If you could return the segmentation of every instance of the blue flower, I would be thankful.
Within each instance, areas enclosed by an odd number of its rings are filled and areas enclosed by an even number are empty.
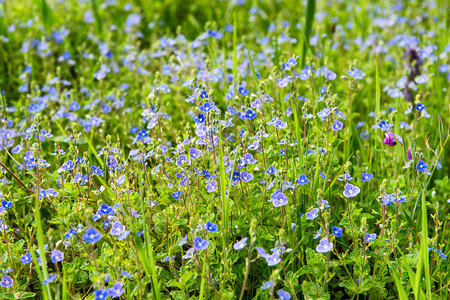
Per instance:
[[[25,254],[20,257],[20,262],[21,260],[22,264],[26,264],[30,263],[32,259],[31,254],[32,253],[27,253]]]
[[[104,300],[108,297],[109,291],[109,289],[104,289],[102,290],[97,290],[93,292],[94,298],[94,300]]]
[[[308,220],[313,220],[318,217],[319,209],[317,208],[313,208],[313,209],[305,214]]]
[[[5,200],[2,200],[1,204],[3,208],[8,209],[11,207],[12,207],[13,203],[13,202]]]
[[[52,263],[55,263],[60,262],[64,260],[64,253],[61,251],[57,249],[54,249],[51,255],[51,259]]]
[[[342,130],[343,127],[343,123],[338,120],[334,120],[334,122],[332,126],[332,130],[334,131],[338,131]]]
[[[268,282],[263,282],[263,286],[262,284],[261,289],[269,289],[273,287],[273,282],[271,281],[266,281]]]
[[[416,109],[419,111],[423,111],[424,110],[426,106],[423,104],[419,103],[416,105]]]
[[[364,173],[366,172],[362,173],[362,182],[366,182],[370,181],[373,177],[373,174],[369,173]]]
[[[348,198],[357,196],[360,192],[360,189],[358,187],[354,186],[351,184],[346,184],[344,188],[346,189],[343,192],[344,196]]]
[[[257,116],[256,111],[255,113],[252,109],[248,109],[245,113],[245,115],[246,119],[250,119],[251,120],[255,119]]]
[[[339,227],[333,226],[332,229],[332,233],[337,237],[342,237],[343,235],[343,229]]]
[[[187,259],[191,258],[194,253],[195,253],[195,249],[194,248],[190,248],[185,254],[185,255],[182,256],[183,259]]]
[[[126,179],[125,175],[121,175],[119,178],[115,179],[115,183],[118,185],[122,185],[125,181]]]
[[[237,251],[242,249],[248,244],[246,243],[248,238],[246,237],[242,239],[241,240],[236,242],[233,246],[234,250],[235,250]]]
[[[66,162],[62,165],[61,166],[57,171],[59,173],[66,171],[71,170],[73,169],[74,165],[72,160],[70,160]]]
[[[72,228],[70,229],[69,230],[67,233],[65,233],[64,237],[65,235],[65,239],[68,239],[73,237],[74,235],[74,231]]]
[[[242,87],[242,86],[238,88],[238,91],[241,95],[246,96],[250,94],[250,91],[244,87]]]
[[[445,261],[447,258],[447,254],[446,254],[442,251],[438,249],[436,249],[436,251]]]
[[[193,241],[193,246],[195,250],[200,251],[208,248],[209,244],[209,242],[210,241],[204,240],[200,237],[195,237]]]
[[[181,192],[182,191],[179,191],[172,193],[172,197],[176,200],[178,200],[180,198]]]
[[[320,253],[325,253],[331,251],[332,247],[333,249],[333,245],[326,237],[322,239],[321,239],[319,243],[316,248],[316,251]]]
[[[419,171],[423,171],[423,172],[427,171],[428,166],[429,165],[422,160],[419,160],[417,165],[416,168]]]
[[[101,233],[97,230],[96,229],[91,227],[92,228],[87,229],[85,233],[84,233],[82,237],[83,241],[93,244],[99,241],[102,237]]]
[[[194,160],[198,159],[202,154],[202,151],[194,148],[190,148],[189,153],[190,151],[190,158]]]
[[[240,172],[240,179],[244,182],[246,183],[252,180],[254,177],[253,175],[245,171],[241,171],[243,172]]]
[[[368,242],[374,241],[376,239],[377,235],[378,234],[374,233],[372,234],[369,233],[365,234],[365,240]]]
[[[206,226],[206,230],[209,232],[217,232],[218,230],[218,225],[209,221],[207,221]]]
[[[186,233],[185,237],[178,242],[178,246],[180,247],[184,245],[186,243],[188,235]]]
[[[52,282],[56,279],[56,275],[54,274],[50,275],[47,279],[44,279],[43,284],[46,285],[47,285]]]
[[[0,280],[0,284],[3,288],[7,288],[12,286],[13,284],[13,280],[10,276],[6,275],[4,277],[3,275],[1,282]]]
[[[288,200],[286,196],[280,191],[277,191],[273,193],[270,198],[271,198],[272,204],[275,206],[273,207],[280,207],[286,205],[288,202]]]
[[[113,287],[108,290],[108,295],[113,298],[117,298],[121,296],[123,293],[124,292],[123,285],[121,282],[116,282],[113,286]]]
[[[291,295],[287,292],[281,289],[277,291],[279,298],[279,300],[289,300],[291,299]]]
[[[96,168],[98,167],[92,165],[91,167],[93,171],[94,175],[103,176],[103,172],[100,168]]]
[[[304,174],[303,174],[301,175],[300,175],[296,182],[298,182],[296,183],[302,186],[308,183],[309,181],[308,177]]]
[[[280,254],[279,252],[275,252],[271,255],[266,255],[266,257],[265,257],[268,264],[268,266],[274,266],[281,262]]]

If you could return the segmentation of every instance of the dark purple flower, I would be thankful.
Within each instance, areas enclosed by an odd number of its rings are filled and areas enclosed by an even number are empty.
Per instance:
[[[385,134],[385,138],[383,142],[388,145],[391,146],[391,147],[396,145],[396,141],[394,136],[392,132],[388,132],[386,133]]]

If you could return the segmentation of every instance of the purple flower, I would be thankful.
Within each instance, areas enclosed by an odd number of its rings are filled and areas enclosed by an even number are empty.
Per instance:
[[[189,165],[191,162],[191,160],[187,158],[187,156],[183,154],[182,154],[178,157],[180,158],[176,161],[176,165],[180,167],[183,167],[185,165]]]
[[[305,214],[308,220],[313,220],[318,217],[319,209],[317,208],[315,208]]]
[[[316,251],[320,253],[325,253],[331,251],[332,247],[333,249],[333,245],[326,237],[322,239],[321,239],[319,243],[316,248]]]
[[[200,251],[208,248],[209,244],[209,241],[205,240],[204,240],[200,237],[195,237],[193,241],[193,248],[194,246],[195,250]]]
[[[365,182],[370,181],[372,179],[373,175],[374,174],[368,173],[362,173],[362,181]]]
[[[233,246],[234,250],[235,250],[237,251],[242,249],[248,244],[246,243],[248,238],[246,237],[242,239],[241,240],[236,242]]]
[[[369,233],[365,234],[365,240],[368,242],[374,241],[376,239],[377,235],[378,234],[374,233],[372,234]]]
[[[263,286],[261,286],[261,289],[269,289],[273,287],[273,282],[271,281],[266,281],[268,282],[263,282]]]
[[[3,288],[7,288],[12,286],[13,284],[13,280],[10,276],[6,275],[4,277],[3,275],[1,282],[0,280],[0,284]]]
[[[411,148],[410,147],[407,151],[407,157],[410,161],[411,160],[413,159],[412,154]]]
[[[46,285],[47,285],[52,282],[56,279],[56,274],[54,274],[50,275],[47,279],[44,279],[43,284]]]
[[[247,183],[247,182],[251,181],[254,177],[253,175],[245,171],[241,171],[243,172],[240,172],[240,178],[242,181]]]
[[[396,141],[393,133],[392,132],[388,132],[386,133],[385,134],[385,138],[383,142],[388,145],[391,146],[391,147],[396,145]]]
[[[343,123],[338,120],[334,120],[334,122],[332,126],[332,130],[334,131],[338,131],[342,130],[343,127]]]
[[[344,196],[348,198],[357,196],[359,194],[360,190],[358,187],[354,186],[351,184],[346,184],[344,188],[345,188],[344,193],[343,191]]]

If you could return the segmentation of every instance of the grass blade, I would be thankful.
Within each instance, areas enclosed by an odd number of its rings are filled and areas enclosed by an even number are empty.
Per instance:
[[[307,50],[309,47],[309,40],[313,25],[314,20],[315,8],[315,0],[308,0],[306,10],[306,16],[303,35],[304,33],[303,40],[303,46],[301,54],[301,58],[300,62],[301,67],[304,67],[306,58],[306,54]]]

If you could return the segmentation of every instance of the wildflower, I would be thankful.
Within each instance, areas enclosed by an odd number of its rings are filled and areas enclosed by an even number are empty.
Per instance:
[[[287,292],[281,289],[277,291],[279,298],[279,300],[289,300],[291,299],[291,295]]]
[[[366,172],[362,173],[362,182],[366,182],[370,181],[373,177],[373,174],[369,173],[364,173]]]
[[[333,244],[325,237],[326,238],[322,238],[316,248],[316,251],[320,253],[325,253],[331,251],[332,247],[333,249]]]
[[[392,132],[389,132],[385,133],[385,138],[383,142],[384,142],[384,144],[391,146],[391,147],[396,145],[396,141],[394,136]]]
[[[343,191],[344,196],[348,198],[357,196],[359,194],[360,190],[358,187],[354,186],[351,184],[346,184],[344,188],[345,188],[344,193]]]
[[[300,175],[296,182],[302,186],[308,183],[309,181],[308,177],[304,174]]]
[[[240,179],[244,182],[246,183],[252,180],[254,177],[253,175],[245,171],[241,171],[243,172],[240,172]]]
[[[436,253],[437,251],[439,255],[445,260],[447,259],[447,254],[446,254],[442,251],[438,249],[436,249]]]
[[[417,164],[416,169],[419,171],[423,171],[425,174],[430,175],[428,169],[428,164],[423,161],[424,160],[419,160],[419,162]]]
[[[268,255],[265,257],[268,264],[268,266],[274,266],[281,262],[280,255],[280,253],[278,252],[276,252],[271,255]]]
[[[51,259],[52,263],[55,263],[60,262],[64,260],[64,253],[61,251],[57,249],[54,249],[51,255]]]
[[[246,237],[242,239],[241,240],[236,242],[233,246],[234,250],[235,250],[237,251],[242,249],[248,244],[246,243],[248,238]]]
[[[365,234],[365,240],[368,242],[374,241],[376,239],[377,235],[378,234],[374,233],[372,234],[369,233]]]
[[[271,281],[266,281],[268,282],[263,282],[263,286],[262,284],[261,289],[269,289],[273,287],[273,282]]]
[[[0,280],[0,284],[3,288],[7,288],[12,286],[13,284],[13,280],[10,276],[6,275],[4,277],[3,275],[1,282]]]
[[[274,206],[277,207],[283,206],[287,204],[288,203],[288,199],[287,198],[281,191],[277,191],[271,195],[271,200]]]
[[[425,105],[421,103],[419,103],[416,105],[416,109],[419,111],[423,111],[425,109]]]
[[[205,240],[204,240],[200,237],[195,237],[193,241],[193,245],[195,249],[195,250],[200,251],[208,248],[209,244],[209,241]]]
[[[108,290],[108,295],[113,298],[117,298],[121,296],[123,293],[124,292],[123,285],[121,282],[116,282],[113,286],[113,287]]]
[[[84,233],[82,237],[83,241],[93,244],[99,241],[102,237],[101,233],[94,228],[90,227],[92,228],[87,229],[85,233]]]
[[[332,126],[332,130],[334,131],[338,131],[342,130],[343,127],[343,123],[338,120],[334,120],[334,122]]]
[[[25,254],[20,257],[20,262],[21,260],[22,264],[26,264],[30,263],[32,259],[31,254],[32,253],[27,253]]]
[[[194,160],[198,159],[202,154],[202,151],[194,148],[190,148],[189,153],[190,151],[190,158]]]
[[[107,298],[108,296],[109,290],[107,289],[103,289],[101,290],[97,290],[93,292],[94,298],[94,300],[103,300]]]
[[[313,208],[313,209],[305,214],[308,220],[313,220],[318,217],[319,209],[317,208]]]
[[[332,233],[337,237],[342,237],[343,235],[343,229],[339,227],[333,226],[332,229]]]
[[[319,228],[319,230],[315,232],[315,234],[313,238],[314,239],[315,239],[319,238],[322,233],[322,228]]]
[[[46,285],[47,285],[52,282],[56,279],[56,274],[54,274],[50,275],[47,279],[44,279],[43,284]]]
[[[210,232],[217,232],[218,230],[218,225],[209,221],[207,221],[206,226],[207,231]]]
[[[194,248],[190,248],[185,254],[185,255],[182,256],[183,259],[188,259],[194,254],[195,250]]]
[[[99,176],[103,176],[103,172],[100,168],[96,168],[98,167],[92,165],[91,167],[93,171],[93,174]]]

